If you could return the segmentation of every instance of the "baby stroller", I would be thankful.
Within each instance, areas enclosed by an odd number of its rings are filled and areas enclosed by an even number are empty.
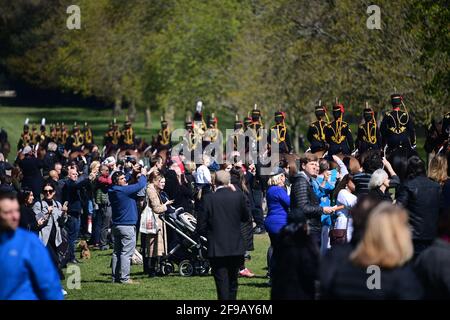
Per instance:
[[[160,264],[160,271],[166,275],[175,272],[174,264],[178,265],[179,274],[186,277],[194,275],[207,275],[210,270],[209,262],[206,257],[206,249],[207,238],[198,235],[195,231],[196,229],[196,218],[189,213],[184,211],[184,208],[178,208],[172,212],[161,215],[160,218],[166,226],[166,228],[171,228],[177,235],[177,243],[173,249],[163,258]]]

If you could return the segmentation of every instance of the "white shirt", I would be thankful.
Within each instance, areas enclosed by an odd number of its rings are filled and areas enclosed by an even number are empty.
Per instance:
[[[209,170],[206,165],[201,165],[197,170],[195,174],[195,179],[196,183],[201,184],[211,184],[211,175]]]
[[[357,201],[357,197],[350,192],[346,189],[342,189],[339,193],[337,198],[336,205],[339,206],[344,205],[344,208],[336,212],[337,217],[334,228],[337,229],[347,229],[347,241],[351,240],[353,229],[351,216],[350,218],[349,213],[349,209],[355,205]],[[348,227],[347,224],[347,219],[348,221]]]

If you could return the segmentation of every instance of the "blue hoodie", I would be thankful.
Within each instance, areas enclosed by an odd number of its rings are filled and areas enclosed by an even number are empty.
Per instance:
[[[126,186],[115,185],[109,188],[108,192],[109,200],[111,204],[112,212],[112,219],[113,225],[136,225],[138,218],[138,212],[136,202],[137,193],[146,186],[147,181],[145,176],[141,176],[138,181],[138,183]]]
[[[36,235],[18,227],[15,231],[4,232],[0,232],[0,300],[63,300],[62,289],[57,271],[51,259],[47,250]]]

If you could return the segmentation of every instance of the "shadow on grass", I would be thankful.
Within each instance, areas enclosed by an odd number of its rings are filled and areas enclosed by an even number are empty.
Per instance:
[[[99,283],[112,284],[112,280],[105,280],[107,279],[103,280],[98,279],[96,280],[82,280],[81,283]],[[110,273],[108,276],[111,277]]]
[[[244,286],[260,288],[270,288],[271,286],[267,283],[239,283],[239,286]]]

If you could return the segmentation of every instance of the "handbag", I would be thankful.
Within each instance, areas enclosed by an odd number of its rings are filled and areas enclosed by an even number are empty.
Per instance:
[[[140,229],[139,231],[144,234],[156,235],[158,232],[158,226],[156,218],[156,216],[151,208],[150,209],[148,198],[146,194],[146,206],[143,211],[141,215]]]
[[[350,217],[347,217],[346,226],[346,228],[344,229],[336,229],[333,227],[334,228],[329,231],[330,244],[331,246],[339,244],[345,244],[347,241],[347,234],[348,224]]]

